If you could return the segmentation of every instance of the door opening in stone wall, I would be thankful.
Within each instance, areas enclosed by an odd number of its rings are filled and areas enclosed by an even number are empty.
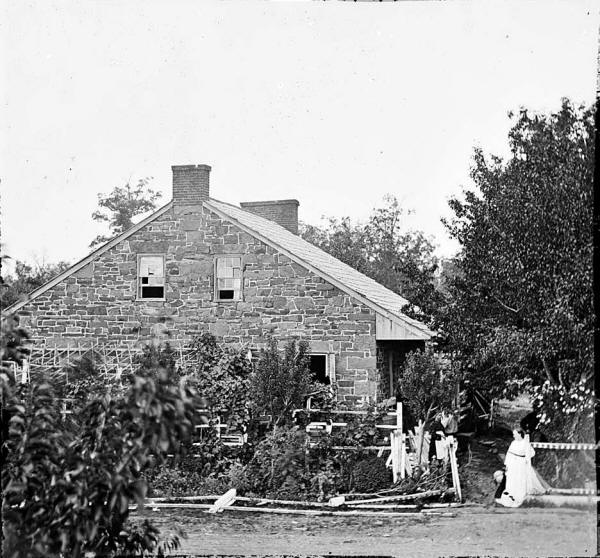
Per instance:
[[[331,382],[328,372],[327,361],[327,354],[310,354],[309,357],[309,362],[310,370],[315,380],[323,384],[329,385]]]
[[[381,397],[395,397],[399,400],[403,399],[399,392],[399,381],[401,377],[407,354],[412,351],[424,349],[424,341],[402,340],[377,340],[377,365],[379,373],[379,391]]]

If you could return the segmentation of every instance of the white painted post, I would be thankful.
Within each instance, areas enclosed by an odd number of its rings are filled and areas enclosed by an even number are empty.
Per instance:
[[[396,432],[397,438],[397,443],[396,448],[397,454],[397,464],[400,470],[400,476],[403,480],[406,475],[406,467],[405,458],[406,454],[405,449],[405,442],[402,430],[403,426],[403,407],[402,403],[397,403],[396,416],[397,428]]]
[[[21,383],[24,384],[30,381],[29,364],[28,360],[24,358],[22,362],[22,372]]]
[[[403,480],[406,476],[406,453],[404,445],[405,443],[404,436],[401,432],[399,435],[400,441],[399,445],[400,459],[399,458],[400,464],[400,475]]]
[[[454,438],[449,445],[450,462],[452,475],[453,483],[455,489],[455,493],[458,501],[462,501],[462,495],[458,470],[456,456],[456,443]]]
[[[396,483],[397,481],[397,469],[396,462],[395,441],[396,437],[395,436],[395,431],[390,431],[390,450],[391,450],[390,454],[392,470],[393,478],[393,482]]]

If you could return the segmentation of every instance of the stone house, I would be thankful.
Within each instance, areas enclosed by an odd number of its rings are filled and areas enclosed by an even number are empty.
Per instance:
[[[339,399],[351,404],[390,396],[405,353],[423,345],[433,334],[424,325],[401,313],[407,300],[298,237],[298,200],[285,200],[241,203],[241,208],[211,198],[209,190],[210,167],[206,165],[173,166],[173,199],[153,214],[98,249],[4,312],[19,315],[20,324],[29,331],[34,342],[30,366],[53,364],[94,347],[121,362],[150,339],[165,338],[182,352],[191,338],[205,331],[213,334],[223,343],[256,349],[263,348],[269,335],[279,339],[302,338],[310,344],[312,369],[321,381],[336,384]]]

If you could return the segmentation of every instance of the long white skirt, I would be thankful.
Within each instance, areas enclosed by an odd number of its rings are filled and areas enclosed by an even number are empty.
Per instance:
[[[519,507],[528,495],[543,494],[547,492],[549,485],[544,481],[531,464],[530,460],[517,456],[507,459],[506,464],[507,469],[506,474],[506,487],[499,502],[506,507]]]

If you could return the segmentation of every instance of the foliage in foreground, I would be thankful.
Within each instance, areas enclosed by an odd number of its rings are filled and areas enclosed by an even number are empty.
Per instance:
[[[157,370],[154,377],[136,377],[121,389],[105,389],[73,403],[72,414],[64,415],[62,403],[48,377],[24,386],[16,385],[4,368],[1,375],[3,418],[8,418],[8,432],[2,449],[5,464],[2,475],[4,535],[4,555],[15,557],[83,556],[85,552],[93,551],[101,555],[134,554],[146,551],[162,552],[177,546],[177,537],[161,542],[156,528],[148,522],[135,526],[128,522],[130,503],[143,504],[147,489],[142,473],[151,461],[163,463],[168,452],[177,451],[180,441],[190,435],[193,417],[193,395],[182,383],[176,384],[166,370]],[[11,357],[3,340],[2,359]]]

